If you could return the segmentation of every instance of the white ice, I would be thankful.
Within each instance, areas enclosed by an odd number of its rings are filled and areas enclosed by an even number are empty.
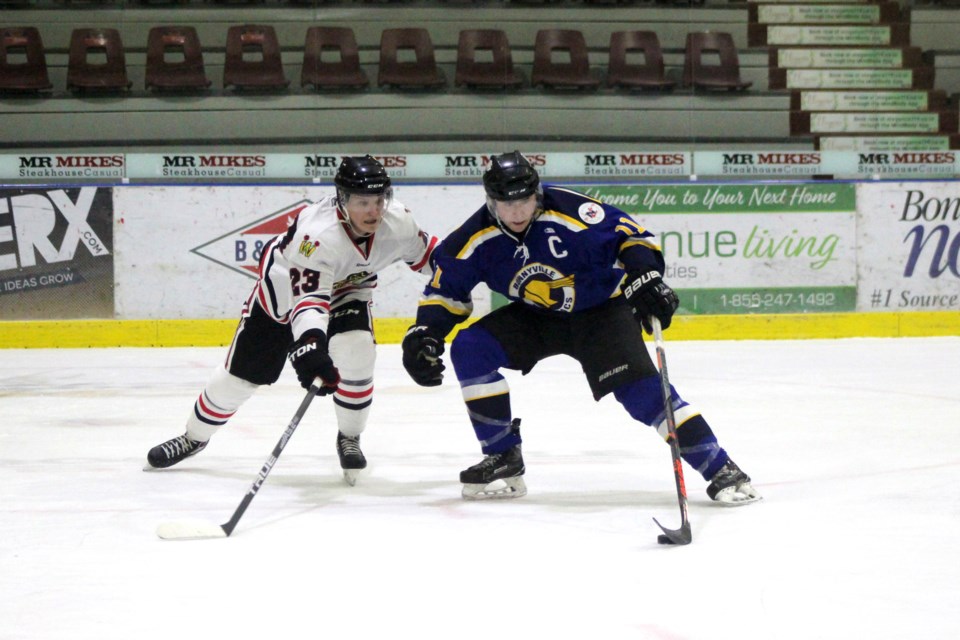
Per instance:
[[[510,373],[515,415],[522,418],[529,495],[514,501],[463,502],[457,472],[481,459],[452,374],[440,389],[417,388],[403,373],[397,345],[380,346],[373,411],[362,444],[371,465],[352,489],[342,482],[334,450],[335,424],[329,398],[316,400],[234,533],[228,539],[169,542],[154,535],[159,523],[181,520],[220,524],[234,512],[304,395],[290,372],[252,398],[201,454],[167,471],[143,472],[147,449],[182,432],[186,413],[225,349],[0,350],[0,636],[3,640],[328,638],[389,639],[551,638],[740,640],[885,639],[956,640],[960,633],[960,338],[671,342],[666,334],[670,377],[682,395],[700,407],[733,458],[752,476],[765,501],[745,508],[721,508],[707,499],[704,480],[686,467],[694,542],[685,548],[659,546],[653,516],[669,527],[680,525],[668,447],[650,429],[634,423],[611,397],[594,404],[575,362],[562,358],[545,361],[526,377]]]

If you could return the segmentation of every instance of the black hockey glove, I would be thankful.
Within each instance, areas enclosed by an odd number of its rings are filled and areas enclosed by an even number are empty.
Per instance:
[[[309,329],[301,337],[290,349],[288,357],[296,372],[301,385],[305,389],[309,389],[316,379],[320,378],[322,383],[318,395],[328,395],[335,391],[340,381],[340,374],[329,355],[326,335],[320,329]]]
[[[439,386],[442,382],[445,367],[440,357],[444,352],[444,340],[431,333],[428,327],[420,325],[414,325],[409,328],[402,343],[404,367],[413,380],[419,385],[428,387]]]
[[[649,316],[654,316],[659,319],[662,329],[667,329],[670,325],[672,316],[679,305],[679,299],[674,290],[662,281],[662,275],[657,271],[652,269],[645,272],[632,272],[628,273],[622,287],[623,294],[631,306],[635,317],[641,324],[643,328],[648,334],[652,334],[652,327],[649,320]]]

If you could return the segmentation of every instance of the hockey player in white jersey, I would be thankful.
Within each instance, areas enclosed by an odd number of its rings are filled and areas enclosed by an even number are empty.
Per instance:
[[[352,485],[367,462],[359,446],[360,433],[364,432],[373,395],[375,347],[370,306],[378,272],[392,263],[404,261],[412,270],[430,275],[430,255],[438,240],[421,230],[408,210],[392,198],[391,182],[381,164],[371,156],[344,158],[335,177],[336,193],[302,209],[285,233],[274,237],[263,249],[257,281],[242,310],[241,318],[224,363],[218,367],[197,399],[188,418],[185,433],[150,449],[147,463],[154,468],[166,468],[202,451],[216,431],[225,424],[260,385],[276,383],[288,357],[305,389],[318,377],[322,382],[320,395],[332,394],[339,428],[336,445],[345,480]]]

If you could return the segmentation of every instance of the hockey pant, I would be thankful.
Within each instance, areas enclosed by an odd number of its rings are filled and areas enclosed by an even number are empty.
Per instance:
[[[249,313],[241,319],[224,363],[215,370],[195,403],[186,425],[187,436],[194,440],[206,441],[231,418],[244,402],[250,398],[259,386],[272,384],[278,380],[286,362],[286,357],[293,340],[289,325],[275,322],[254,302]],[[346,435],[358,435],[365,430],[373,395],[373,380],[376,352],[368,301],[352,301],[332,309],[328,331],[328,340],[331,357],[340,372],[341,380],[333,398],[339,430]]]
[[[513,427],[508,383],[499,371],[503,368],[514,369],[522,368],[512,364],[500,342],[485,328],[475,325],[459,332],[450,349],[451,358],[474,431],[484,454],[502,452],[521,442],[520,434]],[[675,388],[671,384],[671,395],[681,457],[708,481],[729,459],[705,419],[688,403],[680,397]],[[624,381],[611,390],[614,396],[634,419],[646,425],[655,427],[660,435],[665,438],[668,432],[659,374],[654,370],[653,374],[640,378]]]

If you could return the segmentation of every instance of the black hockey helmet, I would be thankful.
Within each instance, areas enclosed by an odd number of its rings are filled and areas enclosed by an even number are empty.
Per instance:
[[[335,176],[334,183],[341,194],[376,195],[386,194],[390,189],[391,181],[382,165],[370,155],[364,156],[349,156],[343,158]]]
[[[518,151],[496,155],[491,160],[491,166],[483,175],[483,183],[487,197],[495,201],[510,201],[523,199],[535,194],[541,193],[539,175],[530,162]]]

